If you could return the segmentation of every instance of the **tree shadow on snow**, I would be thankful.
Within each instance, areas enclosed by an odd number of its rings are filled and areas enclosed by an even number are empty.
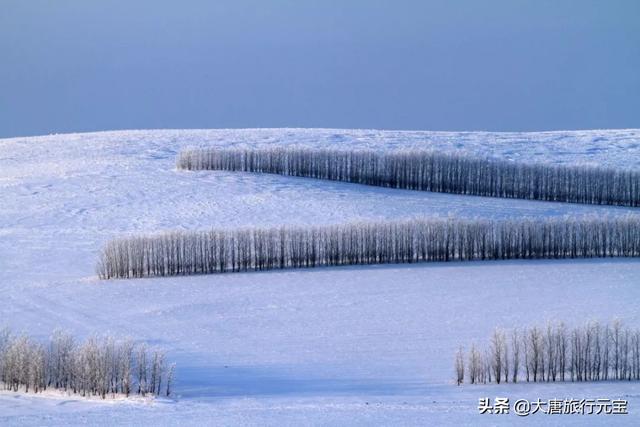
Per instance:
[[[278,372],[272,369],[262,369],[258,367],[237,366],[221,367],[180,367],[177,373],[176,392],[182,398],[282,396],[293,395],[301,397],[313,395],[317,396],[356,395],[376,396],[393,395],[414,395],[423,394],[428,387],[425,380],[408,381],[404,379],[347,378],[315,377],[304,377],[290,373]]]

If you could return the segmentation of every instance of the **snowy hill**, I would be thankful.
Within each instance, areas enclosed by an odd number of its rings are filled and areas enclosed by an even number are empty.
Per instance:
[[[156,279],[100,281],[94,267],[102,244],[115,236],[172,229],[192,230],[216,226],[329,224],[362,219],[396,219],[416,216],[505,218],[527,216],[640,215],[639,209],[463,196],[361,186],[356,184],[259,174],[177,171],[174,157],[184,147],[293,145],[366,147],[378,150],[416,147],[563,164],[591,164],[640,170],[640,130],[616,130],[531,133],[423,132],[311,129],[255,129],[251,130],[159,130],[60,135],[0,140],[0,324],[44,338],[59,327],[81,336],[110,332],[164,347],[177,365],[176,401],[162,401],[151,404],[86,402],[75,399],[46,398],[0,393],[0,424],[62,424],[80,420],[92,424],[127,423],[138,417],[169,425],[209,420],[211,424],[292,425],[309,424],[390,425],[513,423],[518,417],[477,415],[478,397],[506,395],[531,398],[629,398],[629,416],[589,418],[589,422],[638,424],[640,415],[640,384],[631,383],[555,384],[456,387],[453,383],[453,354],[459,345],[488,337],[495,326],[526,326],[552,319],[579,322],[617,317],[640,327],[637,303],[640,293],[640,259],[435,263],[430,265],[357,267]],[[536,415],[523,420],[530,424],[582,424],[585,418]]]

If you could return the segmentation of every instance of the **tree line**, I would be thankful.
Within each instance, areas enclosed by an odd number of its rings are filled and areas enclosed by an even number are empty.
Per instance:
[[[0,332],[0,385],[6,390],[40,393],[48,389],[59,390],[84,397],[97,396],[104,399],[108,396],[122,395],[127,397],[131,395],[162,395],[169,396],[172,392],[175,365],[167,365],[164,352],[148,349],[145,344],[136,344],[129,340],[117,340],[109,336],[102,339],[91,337],[83,342],[77,342],[71,335],[57,330],[46,344],[39,342],[25,335],[13,335],[6,329]]]
[[[633,329],[624,326],[619,319],[608,323],[590,322],[583,326],[569,328],[563,322],[549,323],[544,327],[507,330],[495,329],[487,345],[479,348],[473,343],[467,353],[461,348],[455,354],[454,366],[457,384],[468,383],[472,384],[503,383],[523,381],[533,382],[580,381],[640,380],[640,329]]]
[[[218,273],[289,268],[433,261],[527,259],[607,257],[640,257],[640,216],[628,215],[619,217],[555,218],[497,220],[483,219],[415,219],[403,221],[363,222],[324,226],[221,229],[205,231],[177,231],[117,238],[106,243],[99,256],[97,272],[102,279]]]
[[[279,147],[266,149],[218,148],[182,150],[177,160],[177,168],[192,170],[214,170],[258,172],[332,180],[395,188],[483,196],[608,205],[640,206],[640,171],[612,169],[585,165],[559,165],[518,162],[470,156],[466,154],[425,151],[396,151],[378,152],[371,150],[355,150],[317,149],[294,147]]]

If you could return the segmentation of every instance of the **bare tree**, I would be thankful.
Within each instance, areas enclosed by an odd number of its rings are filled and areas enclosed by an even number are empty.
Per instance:
[[[537,327],[534,327],[529,330],[529,336],[528,338],[529,342],[528,347],[529,353],[528,355],[529,369],[531,372],[534,383],[538,381],[538,376],[541,371],[541,366],[543,363],[543,348],[542,335],[540,331]]]
[[[520,364],[520,338],[518,330],[514,329],[511,335],[511,343],[513,363],[512,364],[512,382],[515,383],[518,381],[519,368]]]
[[[508,358],[505,334],[502,330],[496,329],[492,335],[490,348],[492,364],[493,374],[496,382],[499,384],[504,376],[506,381],[508,377],[508,362],[506,361]]]
[[[567,350],[568,340],[566,326],[563,322],[559,322],[557,331],[558,337],[558,361],[561,381],[565,381],[566,366],[567,356]]]
[[[172,364],[169,369],[167,376],[166,397],[170,396],[172,389],[174,379],[175,371],[175,364]]]
[[[491,352],[487,349],[484,353],[483,358],[483,362],[486,382],[490,383],[492,382],[493,360]]]
[[[159,395],[161,391],[162,381],[162,377],[164,373],[164,353],[158,351],[154,351],[153,355],[153,359],[151,371],[151,382],[149,391],[153,394]]]
[[[469,361],[468,366],[469,380],[472,385],[480,381],[481,381],[482,373],[482,357],[474,344],[472,344],[469,354]]]
[[[143,343],[138,349],[136,360],[137,362],[137,371],[138,393],[144,396],[148,391],[147,386],[148,388],[147,379],[148,375],[147,358],[147,351],[146,347]]]
[[[613,361],[614,379],[619,380],[621,376],[621,350],[622,328],[622,322],[618,319],[614,319],[611,332],[611,339],[613,355]]]
[[[461,346],[456,353],[455,361],[456,381],[458,386],[464,382],[464,374],[465,370],[464,359],[464,352]]]

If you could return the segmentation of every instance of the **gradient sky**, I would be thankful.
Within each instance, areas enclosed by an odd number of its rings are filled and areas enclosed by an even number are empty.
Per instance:
[[[0,0],[0,137],[80,131],[143,128],[296,127],[321,127],[442,130],[541,130],[640,127],[640,0],[603,0],[461,1],[291,0]]]

